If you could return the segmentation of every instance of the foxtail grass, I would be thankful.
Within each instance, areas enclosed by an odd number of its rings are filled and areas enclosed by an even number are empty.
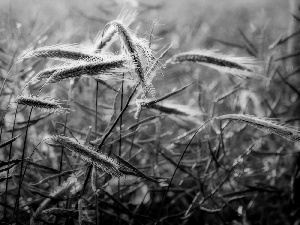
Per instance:
[[[117,31],[120,38],[120,40],[127,54],[131,56],[132,60],[136,66],[136,72],[139,78],[142,83],[145,83],[144,76],[144,71],[142,66],[142,62],[139,53],[139,51],[134,40],[133,36],[134,34],[130,31],[128,27],[126,27],[121,21],[115,20],[117,21],[112,21],[107,24],[108,26],[110,25],[114,27]]]
[[[124,174],[119,170],[121,166],[112,158],[111,158],[104,154],[97,152],[96,149],[79,143],[67,137],[59,135],[55,135],[57,136],[52,136],[51,139],[60,144],[71,151],[78,154],[82,160],[86,161],[86,162],[90,163],[98,168],[111,175],[116,177],[120,177]]]
[[[214,119],[223,120],[230,120],[240,122],[249,125],[266,132],[275,134],[280,136],[290,141],[296,142],[300,142],[300,132],[295,128],[290,126],[286,124],[282,124],[275,121],[269,120],[271,119],[259,118],[251,115],[233,114],[226,114],[228,115],[219,116],[214,118]]]
[[[116,29],[122,45],[125,50],[126,53],[131,56],[133,62],[136,66],[135,70],[139,79],[142,83],[144,85],[146,85],[144,74],[145,72],[142,63],[142,56],[144,56],[148,62],[149,63],[156,59],[153,55],[153,51],[150,49],[149,44],[145,39],[141,39],[136,36],[126,25],[124,25],[122,21],[118,20],[115,20],[110,22],[105,26],[109,27],[111,26]]]
[[[166,64],[170,63],[174,64],[179,63],[189,62],[201,64],[208,67],[215,69],[223,73],[227,73],[242,78],[265,79],[267,79],[259,74],[259,68],[256,64],[255,60],[250,57],[240,57],[229,55],[222,54],[215,50],[193,50],[195,51],[186,52],[177,54],[170,58],[166,63]]]
[[[118,78],[120,73],[125,73],[131,70],[134,66],[126,57],[122,56],[116,56],[116,57],[103,61],[93,60],[89,62],[80,62],[68,64],[57,67],[51,69],[47,69],[37,74],[30,82],[34,82],[43,80],[48,79],[47,82],[52,83],[58,82],[66,79],[78,77],[82,75],[102,77],[107,77],[111,79]],[[115,77],[114,74],[118,74]]]
[[[57,44],[59,45],[47,46],[41,47],[30,51],[25,54],[22,58],[23,59],[34,57],[43,58],[49,58],[58,60],[63,61],[87,61],[96,60],[100,61],[104,60],[105,57],[108,57],[104,54],[100,54],[92,51],[83,46],[67,44]]]
[[[111,26],[102,34],[102,32],[99,32],[96,37],[94,43],[94,49],[98,50],[102,50],[106,48],[112,43],[117,40],[118,37],[117,32],[115,28]],[[117,20],[121,21],[125,26],[129,26],[135,19],[137,15],[137,12],[135,11],[131,11],[127,9],[124,9],[117,18]]]
[[[62,104],[60,101],[49,96],[45,97],[43,97],[32,95],[19,95],[21,96],[17,96],[17,98],[13,101],[16,103],[37,108],[43,111],[47,111],[46,112],[59,114],[60,113],[65,114],[70,112],[70,109],[66,108],[64,108],[60,105]]]

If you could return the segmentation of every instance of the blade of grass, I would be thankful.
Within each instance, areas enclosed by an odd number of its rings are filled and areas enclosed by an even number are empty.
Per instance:
[[[22,174],[25,158],[25,151],[27,142],[27,138],[29,127],[30,118],[33,110],[33,107],[31,107],[30,112],[28,118],[27,128],[26,131],[24,139],[23,147],[22,151],[21,164],[20,172],[19,185],[18,189],[17,196],[15,203],[15,207],[14,212],[13,214],[15,218],[15,222],[17,222],[18,218],[19,208],[19,201],[21,188],[22,182]]]
[[[210,119],[206,121],[197,129],[197,130],[193,135],[190,140],[183,152],[176,166],[170,181],[168,185],[167,189],[163,197],[160,208],[158,212],[158,216],[157,219],[159,222],[161,214],[164,202],[168,192],[169,192],[170,187],[172,182],[174,178],[179,165],[183,158],[189,146],[196,135],[203,129],[205,124],[210,121],[212,120]]]

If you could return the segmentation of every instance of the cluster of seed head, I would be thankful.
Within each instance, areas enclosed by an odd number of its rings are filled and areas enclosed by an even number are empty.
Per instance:
[[[82,46],[77,45],[63,44],[42,47],[28,52],[23,58],[36,57],[44,57],[56,59],[67,62],[67,63],[42,70],[32,78],[30,82],[46,81],[41,89],[46,85],[50,83],[54,83],[71,78],[77,78],[83,75],[103,80],[107,80],[111,79],[118,80],[124,79],[121,74],[128,73],[132,76],[128,79],[138,81],[141,85],[144,98],[148,91],[154,99],[156,94],[155,89],[151,83],[158,70],[159,60],[154,57],[154,53],[151,49],[148,41],[142,38],[138,38],[135,33],[131,31],[128,27],[134,20],[137,14],[136,12],[132,12],[125,9],[117,19],[106,24],[103,35],[97,37],[92,51]],[[117,40],[118,36],[121,42],[121,46],[124,51],[121,55],[108,54],[100,51],[106,46]],[[146,59],[147,65],[142,62]],[[137,75],[132,77],[133,72]],[[30,83],[28,82],[26,86]]]
[[[106,30],[100,38],[100,34],[95,42],[94,47],[91,51],[83,46],[75,45],[65,45],[61,44],[57,45],[41,47],[26,53],[23,58],[35,57],[57,59],[55,60],[65,61],[66,63],[48,68],[39,72],[32,78],[30,82],[46,81],[41,89],[49,83],[55,83],[66,79],[87,76],[99,79],[107,79],[108,76],[112,79],[123,79],[121,74],[135,72],[134,79],[140,83],[145,97],[148,91],[155,99],[155,90],[152,84],[152,81],[158,69],[159,61],[154,57],[154,53],[146,39],[139,38],[127,27],[132,23],[136,16],[136,12],[123,11],[119,17],[115,20],[110,22],[105,26]],[[67,137],[58,135],[52,137],[52,139],[77,154],[83,159],[113,176],[119,177],[123,175],[120,169],[120,165],[113,159],[103,154],[97,152],[96,149],[81,144]],[[67,113],[70,109],[63,108],[60,102],[50,97],[43,97],[30,95],[28,96],[18,96],[15,101],[17,103],[27,105],[51,112],[58,113]],[[119,37],[123,52],[119,55],[103,53],[103,48],[107,46],[117,39]],[[147,66],[142,62],[147,61]]]

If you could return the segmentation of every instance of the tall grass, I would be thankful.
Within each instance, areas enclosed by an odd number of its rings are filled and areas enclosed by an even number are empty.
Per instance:
[[[0,148],[3,153],[0,159],[0,208],[3,213],[1,219],[6,224],[193,224],[255,224],[264,221],[265,214],[275,207],[277,212],[266,216],[276,224],[282,224],[288,220],[296,222],[298,218],[297,203],[298,165],[296,160],[293,172],[289,161],[296,158],[300,135],[297,126],[299,118],[292,118],[289,111],[299,97],[298,88],[291,82],[284,61],[288,57],[271,57],[280,46],[273,44],[272,49],[264,53],[270,60],[258,59],[260,51],[266,51],[266,45],[258,49],[241,29],[240,34],[244,43],[234,55],[230,49],[223,53],[214,49],[200,50],[191,45],[190,49],[173,48],[171,44],[155,38],[155,28],[151,30],[150,38],[144,37],[136,27],[141,15],[125,8],[116,19],[104,23],[90,47],[76,44],[40,44],[51,33],[42,35],[37,39],[19,49],[0,77],[4,81],[1,90],[1,125]],[[232,43],[214,38],[229,49],[237,46]],[[216,73],[235,76],[215,76]],[[290,195],[293,204],[287,203]],[[291,186],[285,185],[292,180]]]

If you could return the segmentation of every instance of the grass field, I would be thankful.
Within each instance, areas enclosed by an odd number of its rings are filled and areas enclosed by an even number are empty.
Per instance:
[[[289,2],[276,0],[160,1],[151,2],[134,0],[126,1],[5,1],[0,1],[0,173],[0,224],[232,224],[298,224],[300,215],[299,143],[300,139],[299,124],[299,67],[291,61],[300,54],[287,48],[291,40],[298,37],[299,30],[292,36],[290,32],[292,16],[289,12]]]

